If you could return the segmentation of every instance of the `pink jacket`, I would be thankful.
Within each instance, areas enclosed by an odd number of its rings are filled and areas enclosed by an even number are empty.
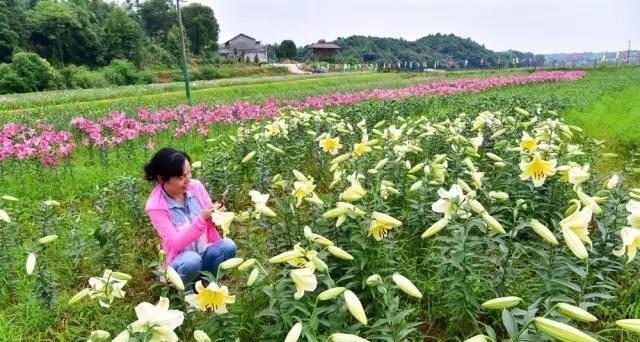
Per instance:
[[[207,243],[212,243],[221,239],[214,223],[210,220],[205,220],[199,216],[194,220],[192,224],[182,231],[179,231],[176,225],[172,222],[168,207],[167,201],[163,195],[161,183],[158,184],[151,193],[146,203],[145,210],[162,240],[162,247],[167,256],[167,265],[170,265],[174,258],[190,244],[197,240],[203,232],[207,232]],[[212,202],[206,190],[200,181],[193,179],[189,183],[188,189],[198,201],[200,205],[203,209],[209,206]]]

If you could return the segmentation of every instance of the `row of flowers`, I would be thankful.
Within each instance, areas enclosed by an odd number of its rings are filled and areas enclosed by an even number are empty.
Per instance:
[[[585,71],[537,71],[525,76],[511,76],[437,81],[398,89],[379,89],[350,93],[337,93],[307,97],[300,101],[291,100],[277,101],[272,98],[261,104],[252,104],[242,100],[230,105],[218,105],[200,104],[190,107],[181,104],[175,110],[165,109],[154,111],[144,108],[140,108],[136,117],[129,117],[124,112],[112,112],[107,116],[94,120],[80,117],[73,119],[70,124],[77,134],[64,130],[57,131],[50,126],[38,122],[34,125],[10,123],[4,125],[0,133],[0,162],[12,158],[19,160],[37,159],[47,166],[57,166],[62,158],[69,157],[78,146],[95,146],[101,148],[108,148],[136,139],[146,139],[148,148],[154,148],[153,137],[160,132],[173,131],[173,137],[180,137],[194,130],[206,136],[211,126],[216,123],[235,123],[241,121],[258,120],[278,117],[280,108],[292,108],[298,110],[323,109],[329,107],[347,105],[369,100],[387,100],[430,95],[449,95],[461,92],[479,91],[494,87],[556,81],[574,81],[585,76]]]

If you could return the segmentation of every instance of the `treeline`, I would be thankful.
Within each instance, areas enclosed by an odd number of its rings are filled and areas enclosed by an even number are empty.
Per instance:
[[[129,0],[121,4],[99,0],[0,0],[0,64],[0,92],[19,92],[58,88],[69,88],[94,84],[148,83],[154,78],[142,70],[158,66],[176,66],[180,55],[180,40],[175,3],[171,0]],[[181,8],[187,48],[191,57],[206,58],[216,55],[219,28],[212,9],[200,4],[194,3]],[[40,79],[26,79],[38,75]]]
[[[338,38],[334,42],[342,48],[334,58],[324,60],[340,63],[391,63],[408,61],[427,63],[430,67],[436,62],[442,67],[446,67],[451,59],[455,67],[464,67],[467,60],[467,67],[480,67],[483,60],[484,67],[495,67],[499,62],[502,66],[509,65],[517,58],[518,63],[528,63],[530,59],[540,65],[544,62],[544,56],[530,53],[511,50],[503,52],[492,51],[468,38],[462,38],[452,34],[443,34],[437,33],[412,41],[402,39],[365,36],[352,36],[345,38]],[[313,59],[312,52],[308,47],[301,47],[298,51],[298,58],[303,61]]]

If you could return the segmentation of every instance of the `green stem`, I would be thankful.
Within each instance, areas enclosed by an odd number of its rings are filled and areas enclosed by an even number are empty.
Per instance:
[[[512,340],[513,342],[517,342],[522,334],[528,329],[529,325],[533,322],[536,317],[532,317],[534,318],[529,319],[521,329],[518,333]],[[550,314],[557,306],[559,304],[556,304],[548,310],[547,311],[542,317],[543,318],[544,318]]]

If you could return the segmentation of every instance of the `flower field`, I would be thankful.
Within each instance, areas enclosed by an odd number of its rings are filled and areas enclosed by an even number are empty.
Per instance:
[[[640,190],[634,177],[637,160],[562,119],[563,107],[581,110],[580,104],[570,103],[575,88],[586,98],[633,82],[636,78],[590,81],[586,71],[534,72],[528,75],[437,81],[411,87],[311,96],[303,100],[271,100],[261,104],[198,105],[173,109],[140,109],[135,116],[116,111],[103,118],[75,118],[65,130],[40,122],[6,124],[2,131],[3,196],[0,202],[0,313],[0,340],[187,341],[636,341],[640,339],[636,249],[640,243]],[[224,197],[228,211],[214,214],[215,225],[238,244],[238,256],[221,264],[218,275],[206,274],[191,293],[172,268],[165,269],[158,239],[142,209],[149,187],[140,180],[141,166],[155,148],[170,144],[195,154],[194,178],[202,180],[214,201]],[[627,164],[617,169],[603,168],[624,157]],[[43,178],[41,187],[20,180]]]

